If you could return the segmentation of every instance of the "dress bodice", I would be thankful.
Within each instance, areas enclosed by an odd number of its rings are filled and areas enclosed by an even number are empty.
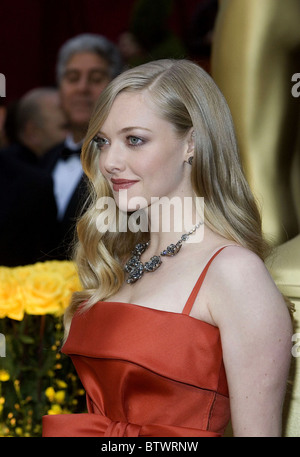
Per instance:
[[[80,414],[45,416],[43,420],[43,436],[183,436],[222,436],[230,417],[228,393],[219,328],[190,316],[190,311],[208,268],[208,263],[192,292],[182,313],[172,313],[129,303],[113,302],[99,302],[87,311],[77,311],[73,317],[69,336],[61,351],[71,357],[83,385],[86,390],[88,414]]]

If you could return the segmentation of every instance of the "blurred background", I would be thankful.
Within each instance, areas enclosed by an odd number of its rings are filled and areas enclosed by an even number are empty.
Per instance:
[[[299,323],[300,301],[300,96],[300,90],[292,92],[293,87],[300,78],[300,0],[44,0],[0,0],[0,71],[6,78],[6,97],[0,97],[0,264],[10,268],[33,263],[41,258],[41,245],[46,250],[43,239],[37,247],[37,255],[30,246],[30,237],[33,246],[46,227],[52,232],[56,230],[56,209],[52,187],[53,174],[47,169],[42,170],[34,154],[26,155],[26,165],[15,150],[16,134],[16,109],[21,98],[35,88],[56,88],[55,66],[59,50],[67,40],[83,33],[99,34],[110,40],[117,48],[123,60],[123,68],[163,57],[187,58],[199,63],[214,79],[222,91],[230,107],[235,125],[241,158],[247,178],[261,210],[263,230],[275,251],[268,261],[269,268],[279,288],[295,305],[295,346],[292,360],[291,381],[287,394],[284,418],[284,436],[300,436],[300,377],[299,350],[300,330]],[[23,316],[17,317],[8,310],[9,285],[3,275],[9,272],[0,268],[0,324],[4,324],[4,318],[15,320],[22,322]],[[17,254],[26,253],[26,257],[12,259],[11,250],[21,240],[23,248],[16,248]],[[28,210],[32,210],[32,225],[26,224],[30,218]],[[14,199],[7,205],[7,197],[15,193]],[[6,289],[4,293],[1,289],[1,279]],[[60,258],[48,255],[45,260]],[[15,157],[12,164],[8,156]],[[50,327],[43,323],[43,329]]]
[[[150,58],[171,53],[178,57],[187,55],[206,60],[207,50],[200,37],[202,20],[203,27],[212,26],[216,14],[217,2],[213,0],[154,0],[150,1],[130,0],[49,0],[2,0],[0,7],[0,69],[7,81],[6,102],[12,102],[34,87],[51,85],[55,84],[55,63],[59,48],[67,39],[82,33],[97,33],[105,36],[120,47],[127,61],[133,58],[130,40],[126,35],[130,31],[143,50],[144,58]],[[195,23],[199,17],[199,25]]]

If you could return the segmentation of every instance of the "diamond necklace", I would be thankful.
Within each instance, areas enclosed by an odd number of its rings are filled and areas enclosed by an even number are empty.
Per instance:
[[[124,269],[126,273],[128,273],[127,283],[131,284],[135,282],[142,277],[144,272],[152,272],[159,268],[162,263],[161,257],[158,255],[151,257],[149,261],[145,262],[146,263],[141,262],[140,258],[143,253],[148,248],[150,244],[150,239],[148,242],[142,243],[137,244],[132,252],[132,255],[125,265]],[[180,250],[182,246],[182,243],[188,239],[190,235],[194,233],[204,222],[200,222],[193,228],[187,233],[182,235],[179,241],[175,244],[171,244],[164,250],[159,254],[162,256],[173,256],[177,254]]]

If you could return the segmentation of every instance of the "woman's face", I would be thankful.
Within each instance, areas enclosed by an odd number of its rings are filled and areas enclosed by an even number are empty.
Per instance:
[[[97,135],[97,142],[100,149],[100,170],[110,185],[117,205],[123,211],[132,211],[145,208],[162,197],[183,197],[191,193],[190,173],[191,166],[183,162],[187,159],[189,145],[188,136],[183,139],[179,139],[172,124],[158,116],[146,92],[141,91],[132,93],[125,92],[118,95],[112,106],[108,116]]]

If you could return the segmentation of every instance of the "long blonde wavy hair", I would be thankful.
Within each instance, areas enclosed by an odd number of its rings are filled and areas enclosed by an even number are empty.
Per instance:
[[[198,65],[185,59],[179,60],[165,59],[152,62],[127,70],[114,79],[102,93],[94,109],[82,150],[82,165],[90,185],[90,196],[87,208],[77,224],[78,241],[75,250],[75,259],[82,284],[83,290],[74,294],[70,305],[65,314],[65,327],[67,335],[72,317],[78,306],[84,302],[83,309],[87,309],[98,301],[106,299],[116,293],[124,281],[123,261],[129,254],[135,244],[144,238],[144,233],[121,232],[108,230],[104,233],[98,228],[101,223],[101,210],[97,209],[97,200],[101,197],[113,197],[109,186],[99,169],[99,149],[93,140],[107,117],[114,101],[121,92],[147,91],[160,115],[166,120],[172,123],[180,136],[184,135],[193,127],[195,134],[195,148],[191,174],[193,188],[196,195],[204,198],[205,206],[204,215],[206,224],[217,233],[251,250],[264,260],[268,252],[266,243],[262,236],[260,215],[252,193],[242,171],[231,114],[223,96],[211,77]],[[111,214],[110,220],[117,219],[123,215]]]

